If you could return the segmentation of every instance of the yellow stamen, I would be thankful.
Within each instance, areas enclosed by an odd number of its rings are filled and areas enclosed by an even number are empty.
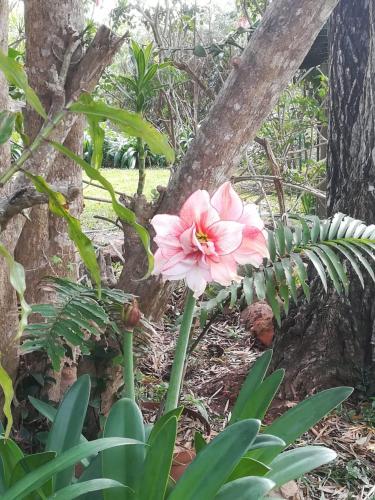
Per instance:
[[[197,232],[196,235],[197,238],[200,243],[206,243],[208,242],[208,238],[207,234],[201,232]]]

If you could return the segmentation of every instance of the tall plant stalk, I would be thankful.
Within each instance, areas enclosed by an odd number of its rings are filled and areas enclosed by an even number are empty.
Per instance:
[[[177,341],[174,358],[167,395],[164,411],[166,413],[174,409],[178,406],[179,398],[183,379],[184,367],[189,339],[193,318],[196,301],[191,290],[189,290],[186,301],[179,334]]]
[[[144,142],[142,138],[137,138],[138,161],[138,180],[137,195],[142,195],[144,190],[146,175],[145,167],[145,163],[146,155]]]
[[[125,330],[123,333],[123,372],[124,388],[123,393],[124,397],[126,397],[135,401],[134,371],[133,352],[133,331]]]

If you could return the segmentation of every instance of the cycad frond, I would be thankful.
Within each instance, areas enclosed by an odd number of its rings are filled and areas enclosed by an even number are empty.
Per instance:
[[[37,350],[45,350],[50,357],[54,370],[59,370],[61,360],[66,354],[69,344],[73,346],[80,346],[82,354],[89,354],[90,345],[92,345],[91,336],[99,337],[109,326],[113,331],[118,332],[117,326],[114,317],[125,303],[130,302],[131,296],[120,290],[103,289],[101,299],[98,299],[96,290],[61,278],[49,278],[42,283],[45,289],[54,293],[54,304],[38,304],[32,306],[32,313],[37,314],[43,318],[41,321],[27,325],[24,336],[25,340],[22,345],[23,352],[31,352]]]
[[[338,294],[348,293],[349,279],[347,272],[347,264],[350,264],[364,288],[363,269],[367,272],[375,283],[375,275],[371,264],[375,259],[375,225],[366,225],[360,220],[355,219],[338,212],[332,219],[322,220],[315,216],[297,217],[292,219],[289,225],[280,224],[272,231],[268,231],[268,244],[270,257],[260,270],[246,265],[243,282],[236,287],[236,297],[240,296],[248,304],[252,303],[255,295],[260,299],[267,299],[279,325],[281,321],[281,305],[288,314],[290,298],[297,304],[297,290],[300,289],[306,298],[310,300],[310,291],[307,272],[307,264],[311,263],[315,268],[326,292],[331,282]],[[234,294],[233,287],[226,289],[222,289],[217,296],[201,305],[207,316],[207,311],[220,305]]]

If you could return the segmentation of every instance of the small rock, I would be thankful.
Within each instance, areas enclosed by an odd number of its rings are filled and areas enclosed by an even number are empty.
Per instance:
[[[241,314],[241,319],[244,324],[246,329],[252,333],[262,344],[268,347],[272,345],[274,334],[273,313],[271,308],[266,301],[258,301],[248,306]]]

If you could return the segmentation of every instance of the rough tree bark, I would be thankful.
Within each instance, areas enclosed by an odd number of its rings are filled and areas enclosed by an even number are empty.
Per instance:
[[[330,84],[328,170],[328,213],[344,212],[369,224],[375,222],[375,105],[374,101],[375,81],[375,0],[342,0],[333,13],[330,25]],[[373,282],[369,281],[364,291],[356,278],[351,275],[351,285],[348,298],[339,297],[332,291],[326,296],[317,280],[313,282],[311,303],[294,309],[285,321],[276,341],[274,361],[275,366],[287,368],[285,396],[303,395],[315,389],[340,384],[346,384],[365,389],[372,394],[375,390],[375,311]]]
[[[42,4],[37,0],[25,0],[26,65],[30,85],[38,94],[45,108],[49,111],[55,96],[51,83],[54,77],[53,72],[60,71],[65,51],[71,38],[71,32],[81,32],[84,26],[83,5],[79,0],[70,0],[63,2],[47,0]],[[76,256],[74,244],[69,240],[65,221],[50,213],[47,205],[41,205],[33,208],[18,240],[14,257],[25,267],[27,283],[26,297],[31,303],[43,302],[45,298],[42,289],[38,286],[41,279],[47,275],[55,275],[76,277]],[[58,153],[47,179],[50,183],[63,182],[76,185],[81,185],[81,168],[72,161]],[[80,117],[72,127],[64,144],[77,154],[81,153],[84,120]],[[32,141],[41,128],[42,118],[33,110],[28,108],[26,114],[25,129]],[[70,205],[70,210],[73,215],[79,215],[82,205],[82,197],[78,197]],[[70,67],[70,73],[79,62],[83,50],[81,46],[73,54]],[[40,164],[33,167],[36,173],[40,173]]]
[[[172,176],[167,189],[156,206],[142,211],[141,222],[145,224],[152,213],[176,213],[188,195],[198,188],[203,188],[212,191],[229,176],[234,166],[238,164],[244,149],[254,138],[257,131],[275,104],[278,98],[299,67],[319,32],[338,0],[280,0],[270,4],[260,26],[252,37],[241,57],[233,59],[233,69],[213,105],[206,119],[202,124],[182,163]],[[130,248],[126,243],[125,254],[126,264],[119,281],[120,287],[141,297],[143,311],[155,320],[159,319],[163,313],[172,285],[163,286],[160,280],[152,278],[142,282],[134,281],[144,275],[146,267],[141,249],[135,240]]]
[[[0,321],[2,325],[2,329],[0,337],[0,344],[1,362],[8,373],[13,377],[17,368],[15,361],[17,358],[17,348],[13,346],[10,340],[18,325],[18,313],[17,300],[15,292],[9,281],[8,269],[2,257],[0,263]],[[8,0],[0,0],[0,49],[7,53],[8,41]],[[4,77],[0,72],[0,111],[7,110],[9,105],[8,98],[8,83]],[[10,148],[9,144],[0,146],[0,172],[4,171],[10,164]],[[7,229],[1,235],[0,241],[12,252],[14,249],[14,242],[12,238],[12,229]],[[0,190],[1,196],[6,197],[9,193],[9,186]],[[19,217],[14,218],[14,225],[19,223]]]

